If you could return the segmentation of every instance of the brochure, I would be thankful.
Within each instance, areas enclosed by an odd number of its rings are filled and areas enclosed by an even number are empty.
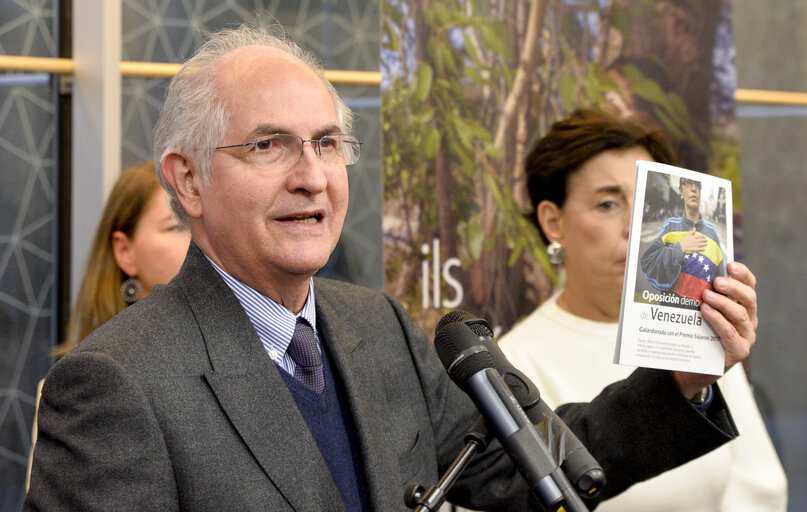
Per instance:
[[[711,288],[714,277],[726,275],[726,266],[733,258],[731,182],[717,177],[655,162],[638,161],[618,334],[614,362],[626,365],[718,375],[724,372],[725,354],[719,338],[700,312],[700,303],[703,291]]]

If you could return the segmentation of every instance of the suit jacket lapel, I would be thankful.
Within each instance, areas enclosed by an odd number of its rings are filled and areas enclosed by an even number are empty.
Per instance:
[[[325,339],[334,371],[345,392],[354,421],[355,429],[364,467],[370,505],[373,510],[399,510],[403,504],[403,489],[398,489],[397,461],[384,444],[385,435],[380,423],[372,420],[387,414],[385,409],[386,399],[377,379],[384,378],[373,371],[378,365],[373,361],[378,354],[363,349],[367,337],[374,333],[362,333],[345,323],[329,304],[324,293],[316,292],[317,325]]]
[[[206,373],[205,377],[217,399],[236,430],[273,483],[296,510],[341,510],[341,498],[323,458],[278,369],[265,351],[249,319],[235,296],[195,245],[191,244],[188,256],[179,278],[185,283],[186,295],[200,328],[212,369]]]

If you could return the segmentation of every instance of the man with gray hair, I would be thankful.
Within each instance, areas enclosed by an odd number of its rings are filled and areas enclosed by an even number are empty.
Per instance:
[[[463,447],[462,436],[479,416],[471,402],[447,376],[425,334],[416,327],[398,302],[385,293],[313,277],[327,261],[340,235],[348,203],[347,166],[359,160],[360,141],[350,133],[351,116],[316,62],[282,36],[246,27],[213,34],[173,79],[155,133],[155,160],[175,214],[190,227],[193,241],[179,276],[104,325],[54,366],[45,381],[39,413],[39,434],[25,510],[285,511],[402,510],[407,483],[434,483]],[[716,385],[710,403],[695,407],[688,398],[715,382],[716,377],[639,370],[629,379],[611,386],[590,404],[567,405],[560,412],[604,468],[611,483],[603,492],[603,498],[710,450],[737,435]],[[466,507],[510,510],[529,509],[530,490],[496,442],[461,477],[448,497]],[[726,353],[728,367],[745,358],[754,340],[756,313],[752,274],[712,304],[720,318],[717,329],[738,331]]]

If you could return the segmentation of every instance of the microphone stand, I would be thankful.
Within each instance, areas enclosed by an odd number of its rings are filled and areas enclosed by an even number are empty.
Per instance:
[[[465,435],[465,446],[446,472],[436,484],[427,490],[421,485],[415,482],[409,484],[405,490],[404,499],[406,506],[416,512],[437,512],[445,501],[448,492],[476,454],[484,452],[493,436],[486,427],[483,418],[479,418]],[[560,502],[550,505],[539,503],[546,512],[588,512],[588,508],[583,502],[563,472],[559,470],[554,472],[551,476],[561,491],[563,498]]]
[[[466,445],[437,484],[431,487],[426,492],[423,486],[417,483],[410,483],[405,490],[404,499],[406,506],[416,512],[436,512],[446,500],[447,493],[476,454],[484,452],[493,434],[489,434],[482,418],[479,418],[466,434],[464,440]]]

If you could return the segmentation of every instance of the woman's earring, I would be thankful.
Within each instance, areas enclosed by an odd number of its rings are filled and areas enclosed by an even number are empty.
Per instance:
[[[562,264],[564,260],[566,255],[565,250],[562,246],[559,241],[555,240],[550,243],[546,248],[547,255],[550,263],[554,265],[558,265]]]
[[[136,277],[130,277],[122,283],[120,290],[122,297],[125,303],[130,305],[136,302],[141,298],[143,289],[141,282]]]

